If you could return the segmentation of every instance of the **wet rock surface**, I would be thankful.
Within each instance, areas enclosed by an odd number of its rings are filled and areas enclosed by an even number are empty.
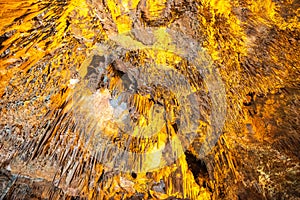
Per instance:
[[[90,0],[84,1],[26,1],[0,2],[3,7],[0,12],[0,181],[0,199],[291,199],[300,199],[300,122],[299,118],[300,98],[300,54],[299,5],[298,1],[253,1],[249,0],[193,1],[132,1],[127,2]],[[182,106],[177,103],[176,94],[182,92],[153,84],[143,85],[143,81],[156,77],[153,82],[180,84],[179,80],[172,80],[172,70],[184,76],[197,97],[194,102],[199,113],[197,132],[191,143],[189,133],[181,134],[180,140],[185,149],[184,153],[175,145],[165,150],[162,161],[169,164],[151,171],[136,172],[134,167],[126,172],[108,167],[100,160],[104,157],[99,149],[127,148],[136,153],[147,151],[155,148],[153,144],[159,145],[180,134],[179,122],[184,118],[175,119]],[[198,156],[203,140],[213,125],[211,118],[213,99],[203,76],[190,61],[192,56],[183,59],[180,52],[167,52],[163,49],[133,49],[124,53],[117,41],[109,38],[131,31],[128,37],[140,42],[133,45],[149,46],[163,42],[180,46],[185,36],[194,40],[210,57],[209,61],[203,57],[203,62],[212,63],[219,73],[225,88],[227,113],[222,133],[217,142],[204,157]],[[156,137],[128,139],[131,135],[123,133],[138,125],[145,127],[150,118],[151,108],[168,114],[166,119],[158,114],[153,117],[169,123]],[[115,49],[123,55],[112,61],[99,50],[99,44]],[[159,33],[164,27],[184,36],[176,38]],[[143,167],[148,168],[154,161],[140,159]],[[169,68],[156,71],[150,67],[160,64]],[[127,160],[124,166],[135,166],[137,160]],[[127,116],[125,122],[115,121],[116,116]],[[127,88],[131,89],[121,98],[117,95]],[[170,159],[176,153],[181,156],[174,160]],[[77,94],[88,98],[84,100],[77,98]],[[111,160],[115,154],[107,152]],[[85,123],[90,118],[94,123]],[[92,128],[96,124],[97,132]],[[131,128],[124,126],[130,123]]]

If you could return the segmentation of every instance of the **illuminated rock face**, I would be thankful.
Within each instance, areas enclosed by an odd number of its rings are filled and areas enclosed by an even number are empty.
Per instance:
[[[300,181],[299,90],[300,47],[299,5],[297,1],[280,2],[276,1],[225,0],[215,1],[99,1],[95,0],[71,1],[16,1],[3,3],[0,13],[0,127],[1,199],[67,199],[78,198],[101,199],[297,199],[300,195],[299,185]]]

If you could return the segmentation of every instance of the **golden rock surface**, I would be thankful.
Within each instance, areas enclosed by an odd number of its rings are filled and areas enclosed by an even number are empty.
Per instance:
[[[0,0],[0,183],[0,199],[228,199],[232,200],[257,199],[300,199],[300,100],[300,22],[300,2],[296,0],[279,1],[273,0],[203,0],[197,1],[185,0],[125,0],[121,1],[109,0],[100,1],[96,0],[14,0],[10,1]]]

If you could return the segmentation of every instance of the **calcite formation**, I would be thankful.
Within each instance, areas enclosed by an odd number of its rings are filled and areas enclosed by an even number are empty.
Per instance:
[[[300,122],[299,118],[300,98],[300,2],[296,0],[281,1],[273,0],[135,0],[129,1],[99,0],[16,0],[12,1],[0,0],[0,199],[234,199],[238,200],[267,199],[300,199]]]

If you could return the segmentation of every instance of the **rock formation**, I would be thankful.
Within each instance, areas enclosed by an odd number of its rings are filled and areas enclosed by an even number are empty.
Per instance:
[[[255,199],[300,199],[300,99],[300,2],[296,0],[283,1],[271,0],[160,0],[121,1],[111,0],[56,0],[52,1],[22,0],[9,1],[1,0],[0,25],[0,199],[234,199],[238,200]]]

